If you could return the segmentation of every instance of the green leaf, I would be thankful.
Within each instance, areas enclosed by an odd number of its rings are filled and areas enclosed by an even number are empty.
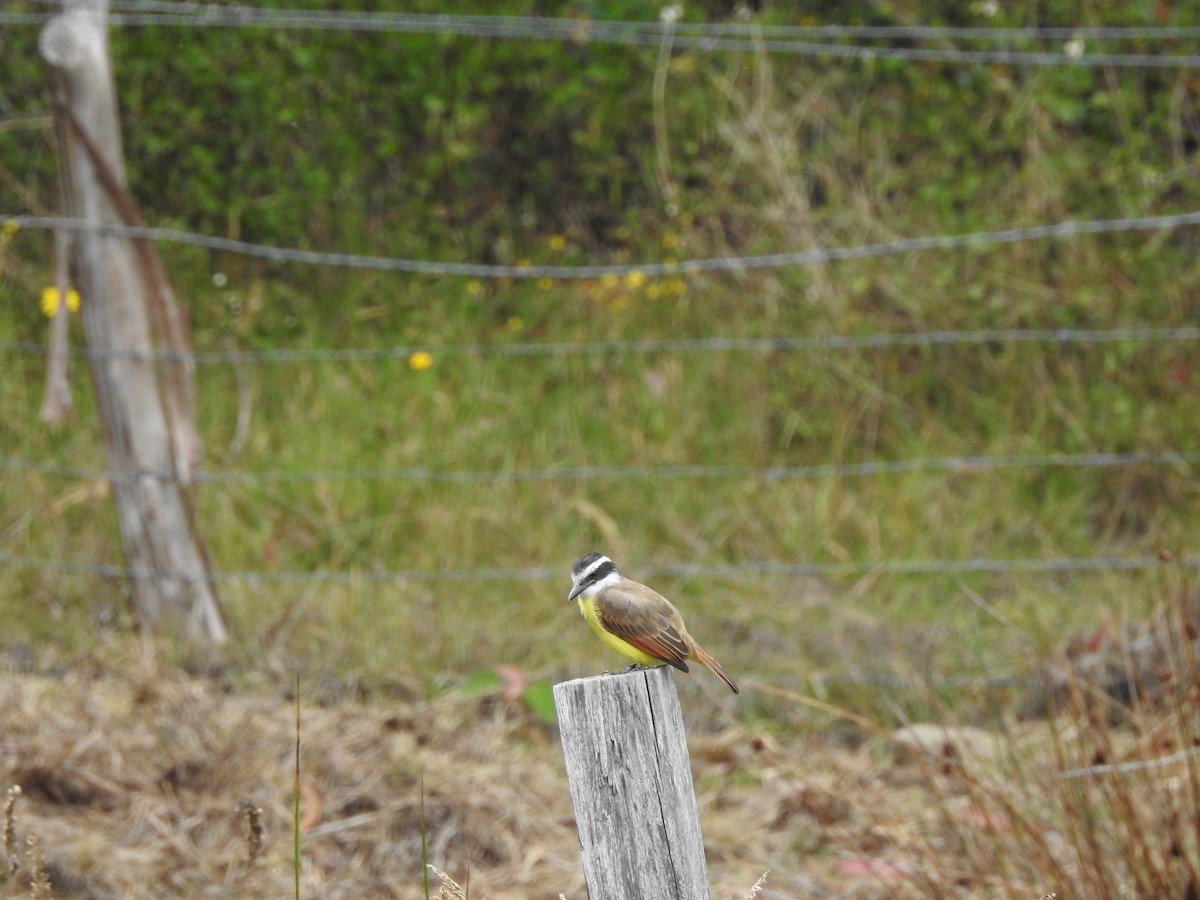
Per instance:
[[[546,682],[534,682],[526,687],[521,696],[522,700],[536,717],[547,724],[553,725],[556,721],[556,714],[551,683]]]
[[[468,694],[483,694],[490,693],[500,690],[503,686],[503,680],[494,669],[480,669],[468,676],[460,686],[462,692]]]

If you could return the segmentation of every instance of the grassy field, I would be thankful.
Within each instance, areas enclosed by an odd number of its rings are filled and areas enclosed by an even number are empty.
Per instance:
[[[1000,882],[985,882],[974,820],[954,804],[979,805],[1014,773],[989,767],[970,784],[929,766],[894,767],[882,735],[909,722],[946,721],[1009,729],[1029,767],[1028,796],[1090,746],[1125,741],[1121,759],[1151,752],[1143,736],[1169,729],[1176,749],[1193,733],[1183,700],[1061,750],[1088,715],[1048,732],[1013,724],[1044,664],[1117,648],[1126,628],[1194,591],[1200,500],[1194,462],[940,467],[939,458],[1196,452],[1200,350],[1192,339],[915,341],[881,346],[513,352],[513,346],[675,339],[864,337],[998,329],[1175,329],[1200,323],[1200,254],[1193,228],[913,252],[809,267],[574,281],[421,277],[268,263],[168,244],[159,247],[202,353],[294,351],[295,359],[202,360],[196,373],[208,474],[191,497],[235,637],[214,674],[189,679],[169,663],[199,667],[188,648],[139,649],[123,583],[88,569],[123,562],[85,359],[72,361],[75,413],[60,428],[39,424],[45,329],[37,298],[50,277],[47,234],[6,231],[0,253],[0,434],[7,463],[0,485],[0,553],[36,564],[4,562],[0,680],[27,747],[80,746],[82,778],[103,796],[82,806],[215,821],[243,794],[271,799],[275,841],[286,817],[288,700],[295,674],[304,704],[327,817],[356,816],[354,797],[374,797],[369,855],[401,834],[405,869],[373,855],[368,889],[345,845],[320,862],[310,892],[416,896],[414,774],[419,770],[449,835],[472,809],[467,845],[445,843],[430,860],[458,877],[481,865],[480,897],[580,894],[561,777],[538,782],[534,802],[491,831],[478,823],[517,802],[500,758],[516,745],[529,772],[557,765],[544,705],[548,683],[618,666],[564,601],[572,559],[598,549],[678,602],[695,635],[745,688],[736,704],[702,673],[683,679],[713,866],[725,897],[769,868],[784,875],[777,896],[802,896],[806,878],[844,878],[845,896],[892,896],[889,873],[867,872],[862,894],[838,860],[885,857],[927,800],[959,827],[927,831],[900,856],[951,885],[955,865],[975,874],[963,891],[1037,897],[1055,868],[1021,844]],[[295,216],[294,243],[338,249],[342,234],[385,256],[420,246],[437,257],[528,264],[634,263],[791,251],[1090,219],[1188,212],[1196,205],[1197,85],[1189,72],[799,65],[764,55],[680,56],[669,62],[671,159],[648,143],[634,161],[659,206],[608,209],[603,241],[569,201],[556,219],[531,202],[455,231],[425,199],[376,223],[335,207]],[[97,858],[111,840],[130,849],[133,878],[183,878],[162,891],[234,890],[237,826],[224,818],[212,842],[173,851],[188,861],[166,874],[136,868],[151,839],[94,835]],[[160,809],[140,793],[197,759],[224,766],[197,807]],[[888,571],[889,564],[1162,558],[1161,567]],[[158,742],[128,783],[112,777],[85,735],[113,730],[105,759],[134,766],[139,731],[180,728],[188,754]],[[1093,800],[1064,794],[1053,809],[1001,810],[1013,822],[1069,821]],[[32,789],[26,827],[54,847],[47,811],[64,788]],[[1095,801],[1123,823],[1149,823],[1117,793]],[[269,856],[268,895],[283,883],[287,852],[276,842]],[[398,735],[428,731],[433,742],[412,761]],[[825,813],[820,791],[850,779],[857,787]],[[912,462],[909,470],[859,475],[838,467]],[[250,203],[287,221],[285,191]],[[640,50],[632,75],[647,81],[663,62]],[[554,570],[558,578],[470,575],[492,570]],[[496,699],[511,678],[527,688],[526,703]],[[729,467],[719,475],[653,471],[680,466]],[[170,197],[142,196],[150,222]],[[732,567],[717,574],[679,574],[679,566]],[[553,807],[555,822],[538,822],[537,804]],[[57,202],[30,189],[28,208]]]
[[[657,565],[779,563],[831,565],[1147,556],[1188,553],[1199,509],[1191,466],[1147,463],[1106,468],[1044,466],[863,475],[656,477],[640,469],[667,466],[806,467],[968,456],[1030,456],[1190,449],[1200,404],[1191,381],[1196,344],[1134,341],[1089,345],[1029,343],[780,352],[614,352],[528,357],[442,351],[446,345],[710,336],[880,334],[890,330],[888,309],[828,310],[803,297],[783,310],[759,298],[760,286],[713,279],[665,302],[636,297],[621,311],[571,285],[529,290],[473,305],[454,295],[463,285],[406,285],[395,306],[349,277],[338,298],[342,323],[322,320],[316,299],[267,280],[197,292],[196,308],[242,305],[240,313],[196,334],[198,347],[426,348],[433,365],[415,372],[408,359],[201,365],[198,375],[209,471],[234,478],[195,490],[197,520],[217,571],[261,573],[268,579],[220,583],[242,660],[273,650],[313,671],[389,678],[400,670],[436,682],[502,661],[551,679],[610,665],[574,612],[563,607],[569,562],[588,549],[606,550],[635,577]],[[1072,627],[1143,613],[1162,599],[1163,574],[1103,570],[1046,573],[657,576],[654,585],[678,600],[732,668],[796,688],[811,673],[923,668],[948,675],[1027,672],[1026,632],[1035,631],[1051,645]],[[6,550],[16,555],[84,563],[121,561],[109,497],[102,481],[16,471],[5,479]],[[90,639],[95,627],[129,629],[120,583],[48,569],[14,568],[6,582],[16,640],[52,637],[68,649]],[[40,399],[40,359],[11,353],[4,378],[10,453],[21,459],[96,470],[105,465],[83,365],[73,366],[78,412],[63,430],[32,426]],[[1167,279],[1160,268],[1142,288],[1161,297],[1157,314],[1125,315],[1128,294],[1113,292],[1087,306],[1086,328],[1185,325],[1188,281]],[[503,473],[585,467],[611,468],[609,476],[461,483],[388,475],[414,467],[438,473]],[[397,580],[372,573],[435,573],[490,569],[560,569],[559,580]],[[922,327],[1057,327],[1053,306],[1047,315],[926,321]],[[1021,271],[1037,247],[989,251],[988,269]],[[1093,248],[1077,241],[1052,248],[1084,277],[1096,257]],[[966,270],[982,262],[978,253],[924,254],[922,263]],[[862,277],[849,263],[821,273],[834,292]],[[890,285],[899,295],[920,291],[918,273],[897,271]],[[256,320],[287,320],[296,321],[286,342]],[[335,581],[284,576],[309,571],[336,572]],[[1003,616],[989,615],[973,597],[998,606]]]

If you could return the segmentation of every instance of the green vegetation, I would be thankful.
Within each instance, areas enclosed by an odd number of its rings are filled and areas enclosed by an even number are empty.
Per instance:
[[[263,573],[267,579],[219,583],[245,658],[264,652],[310,673],[354,674],[369,685],[414,673],[431,689],[503,662],[551,679],[614,665],[562,601],[572,558],[603,547],[634,576],[659,563],[854,562],[1171,555],[1193,552],[1200,510],[1192,466],[1059,467],[781,479],[624,477],[464,482],[366,475],[414,467],[447,473],[676,465],[797,466],[943,457],[1195,449],[1199,352],[1194,342],[1020,343],[837,350],[502,355],[446,347],[652,338],[858,335],[947,329],[1174,326],[1198,321],[1196,233],[1186,229],[911,254],[806,268],[586,282],[478,281],[286,266],[166,244],[160,248],[202,351],[412,348],[430,353],[428,368],[412,358],[200,364],[198,379],[208,470],[235,478],[196,488],[196,517],[218,571]],[[1190,71],[843,61],[754,53],[676,51],[665,65],[665,158],[654,149],[656,48],[435,36],[163,28],[119,29],[113,37],[131,183],[148,221],[268,243],[428,259],[506,263],[636,262],[783,251],[1196,208],[1197,85]],[[1071,627],[1141,613],[1160,600],[1176,572],[1083,572],[948,575],[876,574],[800,579],[778,575],[654,579],[733,674],[800,689],[809,676],[863,671],[944,676],[1026,672],[1032,662],[1020,633],[1034,630],[1049,647]],[[120,562],[120,545],[103,482],[14,469],[0,483],[4,553],[83,564]],[[102,629],[132,629],[120,583],[85,573],[8,565],[0,598],[9,640],[81,646]],[[43,360],[6,345],[0,370],[0,439],[11,458],[98,471],[105,463],[83,363],[72,366],[77,411],[66,428],[38,425]],[[3,246],[0,338],[42,343],[46,324],[35,299],[50,275],[48,235],[21,232]],[[57,208],[52,137],[44,123],[0,133],[0,177],[21,189],[3,205],[38,212]],[[28,27],[4,35],[13,74],[0,89],[7,107],[48,116],[50,96]],[[393,579],[380,573],[561,568],[562,581]],[[641,4],[505,4],[485,12],[641,16]],[[883,25],[949,21],[934,3],[907,9],[862,8],[862,20]],[[1107,2],[1092,10],[1096,23],[1154,24],[1154,5]],[[873,687],[838,698],[889,717],[896,708]],[[790,706],[751,694],[747,714],[792,718]],[[1038,24],[1075,23],[1075,5],[1042,6]],[[1033,13],[1017,4],[982,25],[1026,24]],[[274,577],[313,571],[337,573],[334,581]]]

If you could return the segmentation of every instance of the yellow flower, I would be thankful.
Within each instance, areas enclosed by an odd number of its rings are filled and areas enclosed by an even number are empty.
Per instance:
[[[642,286],[646,281],[646,277],[645,273],[639,270],[635,270],[628,273],[624,279],[626,287],[632,290],[636,290]]]
[[[521,331],[524,326],[523,320],[517,316],[511,316],[506,322],[505,328],[509,331],[515,333]]]
[[[15,219],[6,219],[0,229],[0,234],[6,240],[11,239],[20,230],[20,226]]]
[[[610,273],[606,273],[600,279],[602,287],[608,290],[614,289],[619,283],[618,277],[614,274]]]
[[[426,351],[422,350],[411,354],[408,363],[410,368],[414,371],[423,371],[429,368],[433,365],[433,355]]]
[[[468,295],[474,297],[482,293],[483,287],[482,282],[476,279],[472,279],[466,283],[466,291]]]
[[[515,267],[521,269],[528,269],[533,266],[533,262],[528,258],[520,258],[515,261]]]
[[[667,250],[674,250],[678,245],[679,241],[678,236],[673,233],[667,232],[662,235],[661,240],[661,246]]]
[[[560,252],[564,250],[566,246],[566,237],[556,234],[550,236],[547,240],[547,244],[550,250],[554,252]]]
[[[46,317],[55,317],[60,305],[57,287],[49,286],[42,289],[41,297],[41,308]],[[66,296],[66,307],[69,312],[76,312],[79,308],[81,299],[77,290],[69,289]]]
[[[537,280],[537,287],[543,291],[548,291],[553,287],[554,283],[553,279],[546,277],[542,277]]]

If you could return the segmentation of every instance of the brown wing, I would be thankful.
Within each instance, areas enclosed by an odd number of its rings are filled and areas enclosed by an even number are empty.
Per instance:
[[[686,672],[689,647],[681,632],[682,623],[678,612],[665,598],[648,588],[635,582],[626,581],[602,592],[597,598],[597,611],[602,625],[608,630],[642,651]]]

